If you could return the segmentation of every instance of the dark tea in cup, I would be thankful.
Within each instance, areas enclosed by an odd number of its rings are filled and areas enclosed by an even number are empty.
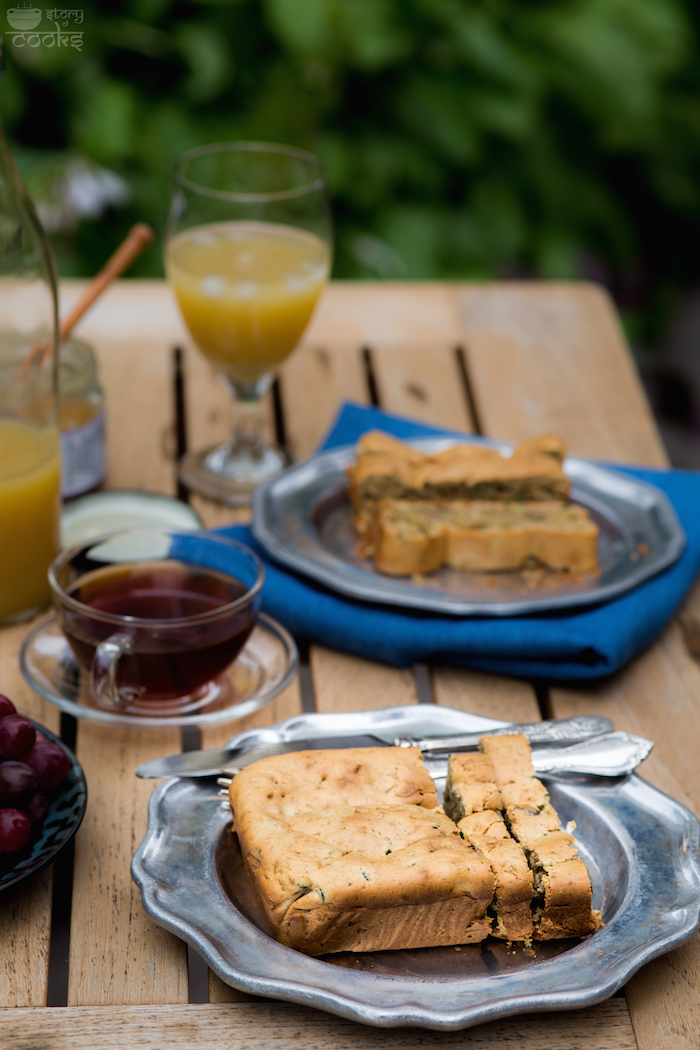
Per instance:
[[[254,553],[232,540],[203,533],[171,533],[166,530],[131,530],[101,538],[60,555],[50,574],[60,625],[79,662],[91,672],[91,687],[95,699],[104,707],[183,703],[192,702],[233,663],[249,637],[258,616],[262,568]],[[127,556],[140,553],[145,557],[131,560]]]

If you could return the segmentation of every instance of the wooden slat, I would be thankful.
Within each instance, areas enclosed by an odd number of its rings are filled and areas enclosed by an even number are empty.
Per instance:
[[[423,339],[453,341],[458,343],[462,333],[459,311],[451,285],[437,282],[372,282],[334,281],[324,293],[305,336],[305,342],[319,345],[356,342],[359,346],[394,343],[398,345]]]
[[[310,456],[318,446],[328,430],[341,402],[347,400],[362,404],[367,403],[367,387],[359,342],[342,343],[337,337],[326,343],[304,341],[281,369],[281,386],[288,445],[296,461]]]
[[[16,1007],[41,1006],[46,1005],[47,991],[53,866],[33,877],[25,884],[5,892],[0,901],[0,1001],[3,1006]]]
[[[433,672],[433,685],[436,702],[478,715],[505,721],[531,722],[540,720],[540,712],[533,688],[530,684],[513,679],[454,667],[436,667]]]
[[[412,670],[396,669],[385,665],[333,651],[321,646],[313,646],[311,653],[311,665],[317,709],[322,712],[367,711],[413,703],[417,700]]]
[[[468,363],[479,414],[486,434],[506,440],[521,440],[545,431],[554,431],[566,441],[571,454],[663,466],[666,461],[641,384],[609,300],[601,288],[592,285],[500,284],[481,286],[461,286],[456,292],[462,314]]]
[[[583,1012],[568,1012],[528,1015],[491,1022],[465,1031],[438,1032],[415,1029],[385,1029],[369,1027],[323,1013],[284,1004],[268,1003],[164,1007],[117,1007],[16,1011],[0,1010],[0,1029],[3,1033],[3,1050],[29,1050],[38,1047],[48,1050],[112,1050],[116,1045],[127,1050],[188,1050],[197,1046],[213,1050],[273,1048],[282,1050],[366,1050],[412,1050],[428,1046],[449,1050],[504,1050],[511,1047],[520,1050],[637,1050],[624,1000],[616,998]]]
[[[88,809],[76,841],[70,956],[69,1005],[170,1003],[187,1002],[188,994],[184,943],[151,922],[141,906],[140,892],[130,878],[130,860],[146,832],[148,799],[158,782],[136,778],[133,770],[144,761],[180,750],[180,737],[178,732],[140,733],[82,724],[79,728],[78,753],[88,781]]]
[[[53,867],[0,896],[0,1004],[10,1006],[41,1006],[46,1004]],[[0,634],[0,691],[11,699],[19,711],[55,733],[59,733],[60,717],[58,709],[40,698],[27,684],[20,673],[18,655],[22,643],[33,624],[21,624],[3,630]]]
[[[466,401],[462,377],[458,368],[454,341],[447,342],[433,337],[420,342],[408,341],[400,345],[380,343],[376,341],[372,344],[372,357],[381,405],[384,409],[428,424],[467,431],[473,430],[473,422]]]

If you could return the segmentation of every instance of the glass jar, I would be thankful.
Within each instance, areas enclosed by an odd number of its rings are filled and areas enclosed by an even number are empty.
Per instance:
[[[70,339],[61,343],[59,353],[59,376],[61,451],[61,485],[63,498],[67,499],[81,495],[98,487],[104,480],[106,470],[104,396],[99,380],[96,357],[91,345],[76,339]]]

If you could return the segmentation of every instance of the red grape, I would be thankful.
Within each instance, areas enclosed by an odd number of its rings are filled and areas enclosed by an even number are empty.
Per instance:
[[[35,743],[36,731],[32,723],[20,715],[10,714],[0,718],[0,756],[10,759],[24,759],[31,751]]]
[[[37,778],[33,769],[28,765],[22,762],[11,760],[0,764],[0,806],[14,806],[21,807],[28,803],[33,797],[37,789]]]
[[[23,807],[24,811],[27,815],[32,823],[42,820],[48,811],[48,801],[44,793],[39,789],[28,804]]]
[[[46,788],[53,788],[59,786],[66,778],[70,770],[70,759],[64,750],[57,745],[44,741],[37,741],[26,760],[35,772],[39,787]],[[0,764],[0,773],[3,768]]]
[[[10,699],[4,695],[0,694],[0,719],[8,715],[16,713],[16,708]]]
[[[48,811],[49,803],[45,792],[37,789],[39,785],[46,790],[60,786],[66,778],[71,768],[70,759],[62,747],[49,741],[29,720],[18,714],[12,700],[0,693],[0,853],[12,853],[22,849],[29,841],[32,824],[43,821]]]
[[[17,851],[23,848],[28,841],[31,833],[31,822],[29,817],[18,809],[10,808],[2,808],[0,812],[0,849],[3,853]]]

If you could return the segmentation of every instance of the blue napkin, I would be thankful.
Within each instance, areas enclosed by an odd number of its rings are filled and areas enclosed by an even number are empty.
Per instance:
[[[657,486],[669,497],[687,534],[688,544],[676,564],[623,596],[599,606],[572,611],[500,618],[456,617],[402,610],[394,607],[373,605],[341,596],[276,564],[256,543],[249,528],[236,526],[222,530],[254,548],[265,562],[267,577],[263,592],[263,610],[285,625],[299,641],[308,641],[401,667],[429,660],[452,663],[513,676],[553,680],[579,680],[600,678],[623,666],[657,637],[688,591],[700,569],[700,473],[686,471],[624,468],[623,472]],[[453,433],[367,408],[346,403],[341,410],[323,444],[324,449],[355,442],[363,432],[377,428],[401,438]]]

